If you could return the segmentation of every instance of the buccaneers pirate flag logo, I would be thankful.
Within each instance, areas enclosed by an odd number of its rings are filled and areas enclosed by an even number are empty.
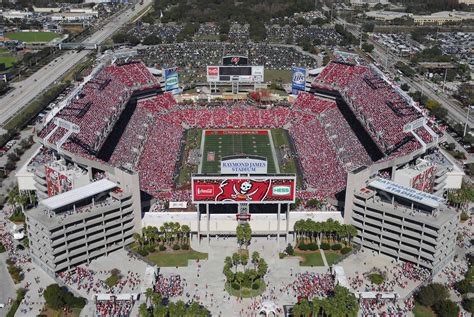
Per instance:
[[[271,182],[269,179],[265,180],[236,179],[227,179],[222,182],[219,186],[220,192],[216,197],[216,201],[260,201],[264,200],[267,195],[270,188]]]

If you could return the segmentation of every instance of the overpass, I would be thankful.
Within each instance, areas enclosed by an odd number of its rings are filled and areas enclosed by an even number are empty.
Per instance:
[[[60,43],[56,46],[61,50],[83,50],[81,49],[90,50],[95,50],[99,48],[99,44],[95,43],[81,42],[73,42],[69,43]]]

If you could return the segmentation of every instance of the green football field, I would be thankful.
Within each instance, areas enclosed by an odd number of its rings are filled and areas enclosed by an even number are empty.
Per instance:
[[[54,39],[59,37],[62,35],[52,32],[14,32],[12,33],[7,33],[6,32],[5,37],[15,40],[17,40],[29,43],[30,42],[49,42]]]
[[[268,130],[255,130],[253,134],[250,130],[246,130],[240,134],[238,130],[202,130],[205,135],[204,146],[202,161],[202,173],[220,173],[220,159],[225,156],[242,154],[251,155],[259,155],[267,158],[268,166],[268,173],[276,173],[275,162],[273,157],[270,139],[270,135]]]

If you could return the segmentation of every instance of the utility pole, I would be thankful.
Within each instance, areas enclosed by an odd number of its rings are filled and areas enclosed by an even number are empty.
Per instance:
[[[445,91],[445,86],[447,74],[447,68],[445,68],[445,72],[444,77],[443,86],[442,89],[444,93]]]
[[[468,107],[466,118],[464,130],[463,137],[465,137],[467,133],[467,126],[468,124],[470,111],[474,106],[470,105]]]

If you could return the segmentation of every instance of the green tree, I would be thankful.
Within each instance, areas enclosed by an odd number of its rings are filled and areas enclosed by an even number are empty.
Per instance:
[[[257,270],[258,275],[263,279],[268,270],[268,266],[266,262],[262,257],[259,261],[258,267]]]
[[[471,313],[474,313],[474,298],[467,298],[467,297],[462,300],[462,307],[467,311]]]
[[[167,317],[168,315],[168,308],[166,306],[162,305],[157,305],[159,306],[155,306],[153,310],[153,317]]]
[[[248,255],[246,254],[242,254],[240,258],[240,261],[241,263],[244,267],[245,268],[248,263]]]
[[[417,301],[421,304],[425,306],[433,306],[436,302],[445,300],[449,297],[449,293],[445,286],[441,284],[437,283],[433,283],[422,287],[420,289],[416,296]]]
[[[189,241],[190,237],[189,237],[191,230],[189,226],[187,225],[182,225],[181,228],[183,234],[185,238],[186,243],[190,244],[189,243]]]
[[[448,299],[446,300],[437,301],[434,305],[434,309],[437,314],[438,317],[447,317],[458,316],[460,310],[457,304],[452,301]]]
[[[139,307],[139,315],[142,317],[147,317],[149,316],[149,312],[146,304],[144,303],[142,303]]]
[[[233,253],[232,257],[232,261],[233,265],[237,268],[240,263],[240,255],[237,253]]]
[[[410,90],[410,88],[408,84],[407,83],[403,83],[400,87],[403,91],[407,91],[406,92]]]
[[[155,35],[149,35],[143,39],[143,45],[157,45],[162,43],[161,38]]]
[[[374,50],[374,46],[371,44],[367,43],[363,43],[362,46],[362,48],[365,52],[370,53]]]
[[[252,264],[256,267],[259,261],[260,257],[259,253],[256,251],[255,250],[252,254],[251,258],[252,260],[251,259]]]
[[[239,224],[236,229],[236,234],[239,247],[246,246],[247,248],[251,240],[251,229],[249,223],[245,223],[243,224]]]
[[[58,310],[64,307],[64,302],[62,294],[63,292],[58,284],[52,284],[47,287],[46,288],[43,294],[43,296],[45,299],[46,303],[49,307],[53,309]]]

